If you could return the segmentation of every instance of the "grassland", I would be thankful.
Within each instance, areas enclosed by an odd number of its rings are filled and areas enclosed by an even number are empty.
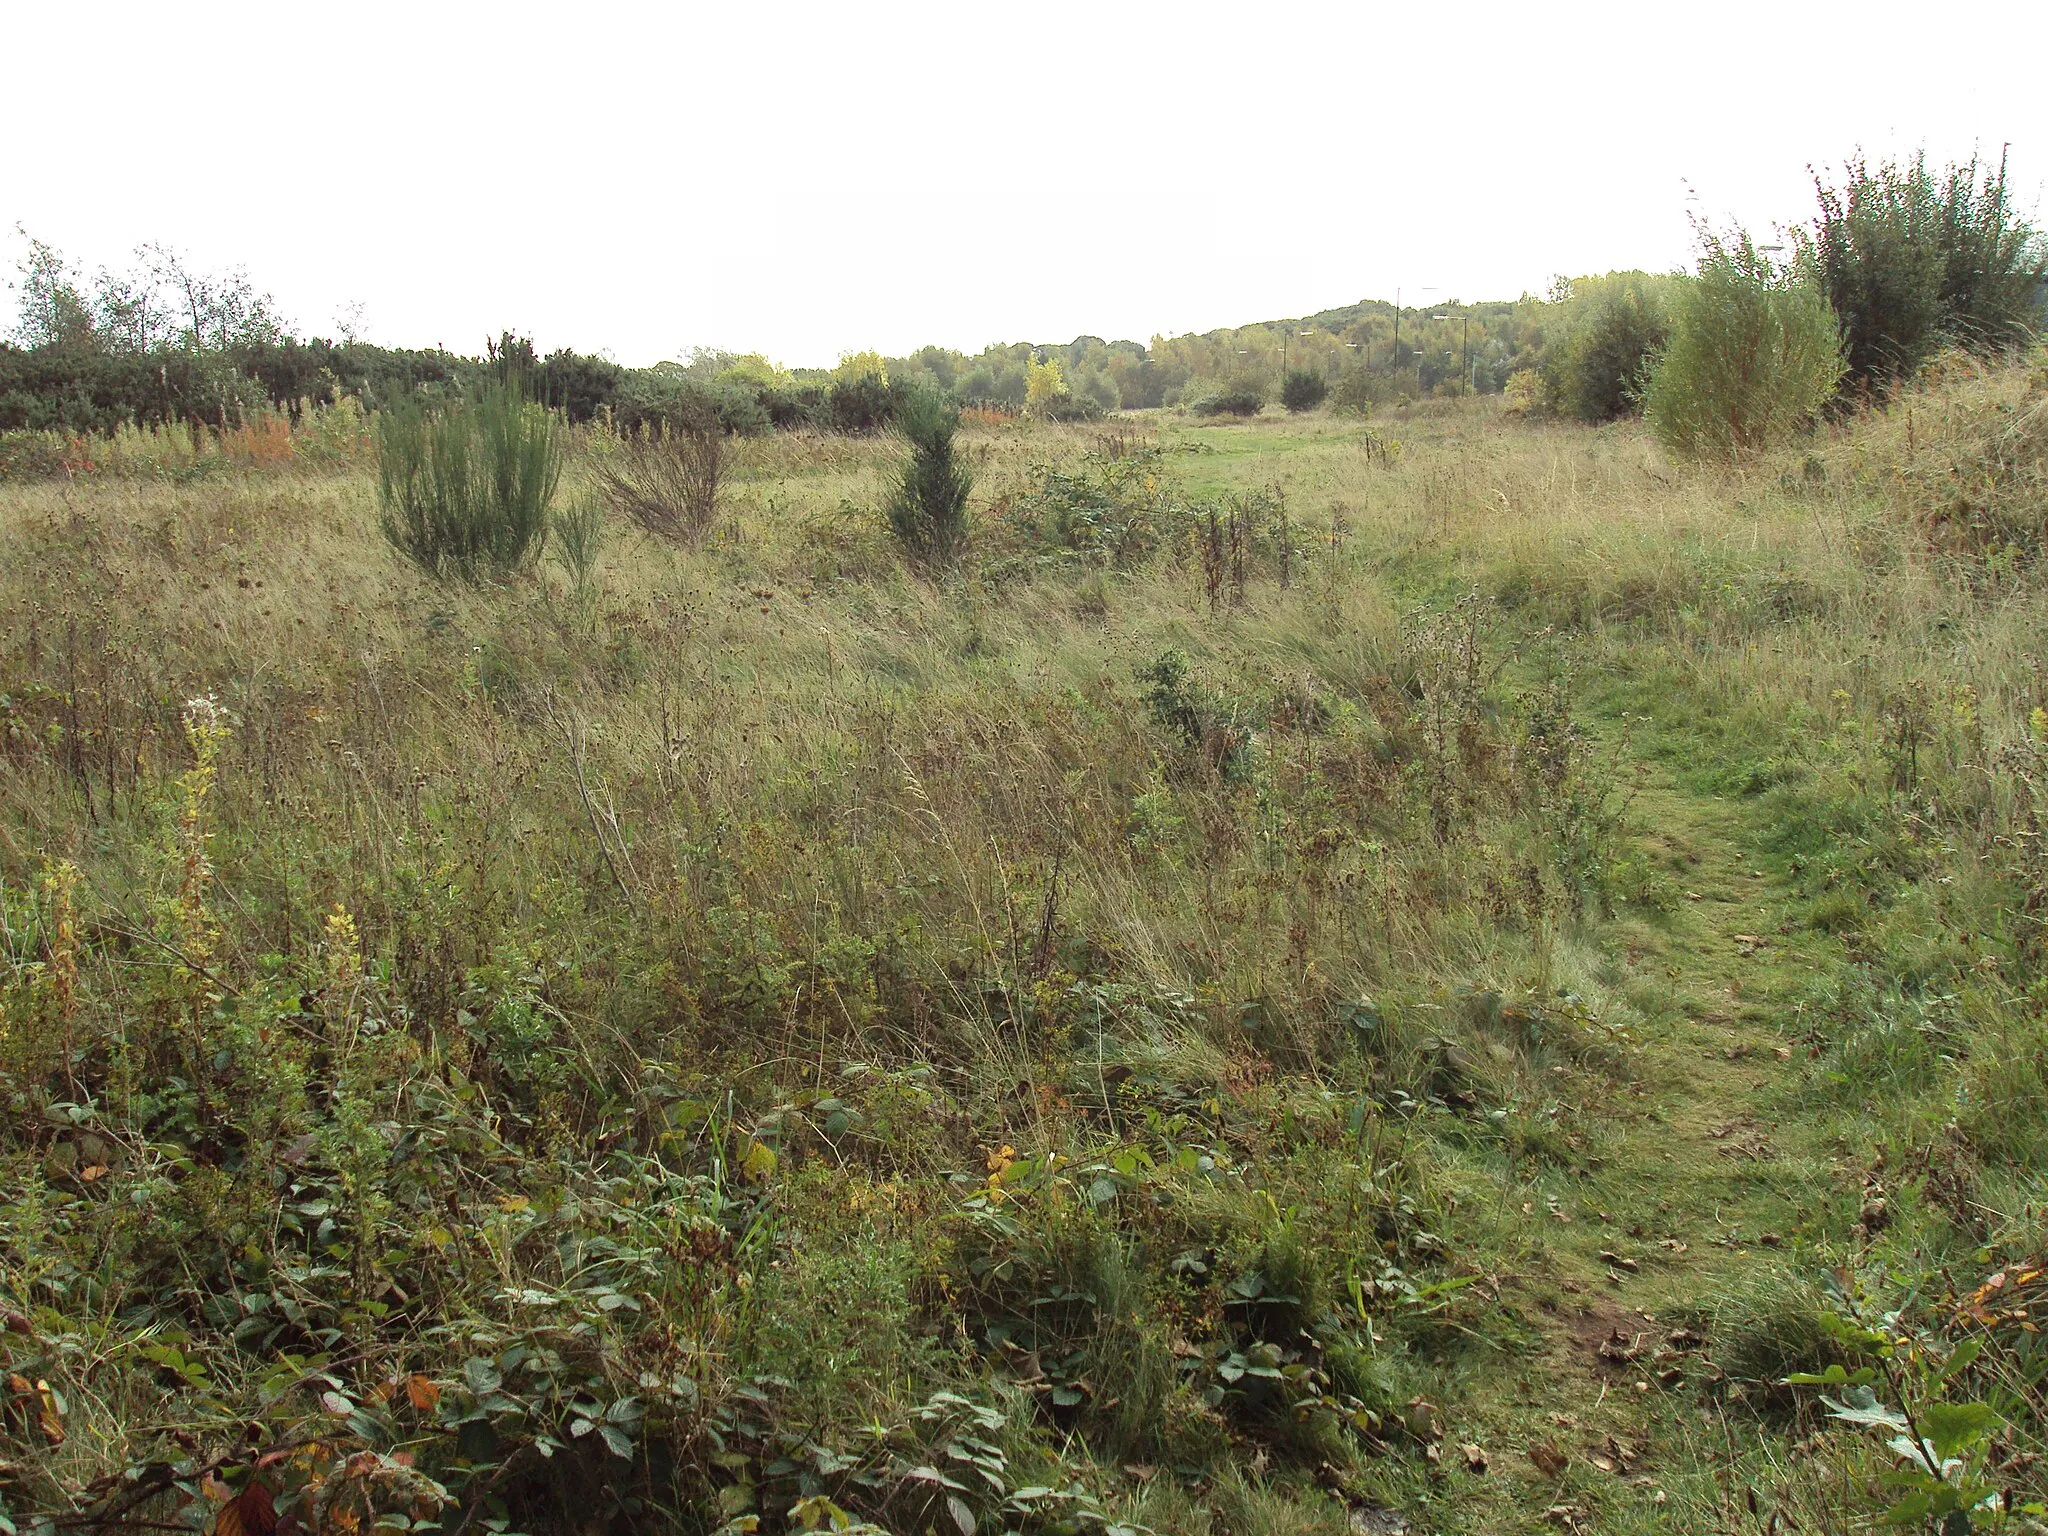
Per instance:
[[[2042,1491],[2037,1351],[2024,1307],[2042,1216],[2041,767],[2040,382],[2025,368],[1953,372],[1881,413],[1735,470],[1676,466],[1636,427],[1546,427],[1467,400],[1387,415],[974,428],[976,550],[955,577],[913,577],[886,538],[888,441],[786,436],[751,442],[719,527],[694,551],[614,535],[593,606],[552,570],[486,591],[430,586],[384,548],[361,453],[150,469],[0,485],[0,1285],[10,1392],[0,1496],[20,1529],[218,1528],[272,1499],[305,1529],[1081,1531],[1848,1531],[1868,1526],[1891,1455],[1779,1381],[1840,1358],[1829,1283],[1930,1341],[1983,1336],[1969,1390],[2001,1415],[1983,1465],[2015,1511]]]

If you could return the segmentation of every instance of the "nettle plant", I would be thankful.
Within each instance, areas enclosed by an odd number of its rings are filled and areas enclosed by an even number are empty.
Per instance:
[[[1858,1364],[1831,1363],[1823,1372],[1794,1372],[1783,1379],[1790,1386],[1828,1388],[1819,1399],[1836,1421],[1878,1431],[1899,1461],[1880,1481],[1892,1496],[1883,1513],[1892,1524],[1958,1536],[1980,1529],[2000,1528],[2014,1512],[2039,1518],[2048,1508],[2035,1503],[2016,1510],[1989,1477],[1992,1440],[2005,1421],[1994,1402],[1966,1394],[1984,1339],[1975,1336],[1951,1343],[1911,1322],[1904,1308],[1873,1314],[1864,1287],[1845,1270],[1837,1270],[1828,1283],[1836,1305],[1818,1317],[1823,1330]]]

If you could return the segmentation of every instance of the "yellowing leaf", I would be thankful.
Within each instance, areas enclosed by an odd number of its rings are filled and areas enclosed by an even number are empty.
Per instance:
[[[406,1381],[407,1397],[413,1408],[421,1412],[430,1412],[438,1405],[440,1390],[436,1383],[423,1374],[414,1373]]]

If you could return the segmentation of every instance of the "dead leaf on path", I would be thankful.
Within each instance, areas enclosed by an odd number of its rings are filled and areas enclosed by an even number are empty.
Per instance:
[[[1527,1448],[1528,1458],[1543,1476],[1553,1479],[1561,1478],[1569,1465],[1569,1456],[1552,1441],[1534,1441]]]

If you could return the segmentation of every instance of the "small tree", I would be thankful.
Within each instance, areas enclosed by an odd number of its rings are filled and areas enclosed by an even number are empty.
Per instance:
[[[1778,267],[1757,250],[1746,232],[1728,238],[1702,230],[1703,251],[1696,278],[1682,287],[1674,304],[1671,338],[1649,377],[1645,397],[1647,415],[1658,437],[1672,450],[1694,456],[1732,456],[1756,452],[1812,421],[1832,396],[1844,370],[1840,329],[1820,289],[1800,270]]]
[[[1288,369],[1284,377],[1281,390],[1281,402],[1289,413],[1299,413],[1315,409],[1322,404],[1329,394],[1329,384],[1322,373],[1307,369]]]
[[[1051,415],[1069,397],[1070,390],[1058,360],[1050,357],[1042,361],[1034,358],[1026,360],[1026,409],[1034,415]]]
[[[381,412],[378,433],[380,525],[388,540],[408,559],[434,578],[479,583],[512,575],[538,556],[545,545],[552,502],[559,485],[564,456],[562,438],[555,416],[506,383],[493,382],[467,402],[436,412],[414,396],[403,397]]]
[[[951,565],[964,549],[967,535],[966,505],[973,477],[955,454],[959,414],[939,392],[927,386],[908,390],[897,412],[896,427],[911,448],[888,512],[893,531],[915,561],[930,568]]]
[[[1648,374],[1668,338],[1670,299],[1675,279],[1641,272],[1622,272],[1573,281],[1546,347],[1541,370],[1545,391],[1559,410],[1590,423],[1610,421],[1638,411]]]

